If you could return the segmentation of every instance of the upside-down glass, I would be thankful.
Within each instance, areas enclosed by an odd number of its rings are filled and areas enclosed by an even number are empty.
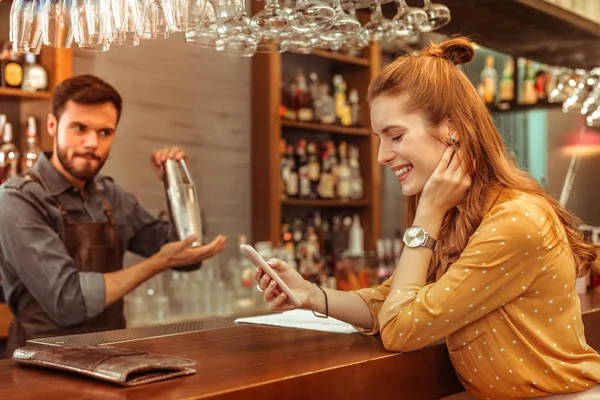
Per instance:
[[[170,31],[164,9],[161,0],[146,0],[145,4],[143,22],[143,27],[142,39],[167,39],[170,35]]]
[[[334,0],[333,6],[336,12],[332,27],[320,35],[323,43],[319,44],[320,47],[334,49],[339,49],[344,45],[346,41],[354,39],[359,33],[362,27],[358,20],[345,12],[342,8],[340,0]]]
[[[117,27],[113,36],[113,44],[129,46],[136,46],[140,44],[144,26],[144,4],[143,0],[117,0],[116,8],[119,9],[120,27]]]
[[[72,6],[71,19],[73,30],[74,40],[82,50],[93,51],[108,51],[113,35],[113,30],[111,16],[110,2],[103,0],[73,0]]]
[[[70,48],[73,40],[73,32],[71,20],[72,0],[44,0],[41,16],[42,22],[42,30],[43,44],[47,46],[61,48]]]
[[[380,0],[375,0],[376,4],[373,12],[371,15],[371,19],[363,28],[367,35],[369,41],[385,42],[389,42],[395,39],[397,34],[397,29],[395,24],[390,20],[383,16]]]
[[[439,29],[442,27],[447,25],[451,20],[451,15],[450,11],[448,7],[442,4],[434,4],[429,0],[424,0],[424,10],[427,14],[428,18],[428,29],[432,31]]]
[[[13,51],[22,53],[34,51],[38,45],[42,34],[41,23],[41,0],[13,0],[10,12],[10,26],[9,39],[13,47]]]
[[[296,33],[305,34],[314,33],[328,29],[332,26],[335,14],[335,10],[328,4],[319,0],[297,0],[296,5],[290,13],[290,28]]]

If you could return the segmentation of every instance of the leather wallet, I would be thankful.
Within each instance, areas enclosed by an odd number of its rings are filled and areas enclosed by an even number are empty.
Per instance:
[[[196,364],[193,360],[184,358],[146,352],[125,348],[95,345],[96,346],[28,347],[17,348],[12,357],[16,363],[26,365],[60,370],[83,375],[122,386],[135,386],[196,373],[192,367]]]

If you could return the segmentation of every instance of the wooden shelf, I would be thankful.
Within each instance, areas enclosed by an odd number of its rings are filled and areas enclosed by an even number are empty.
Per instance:
[[[316,199],[295,199],[286,199],[282,201],[282,204],[286,206],[296,206],[319,207],[366,207],[370,205],[370,201],[361,199],[362,200],[338,200]]]
[[[17,97],[21,98],[40,99],[49,99],[52,97],[52,93],[48,92],[29,92],[18,89],[8,88],[0,88],[0,96],[7,97]]]
[[[336,53],[330,51],[324,50],[316,49],[311,52],[312,55],[323,58],[336,61],[341,63],[352,64],[359,66],[366,67],[370,66],[370,60],[366,58],[350,56],[348,55]]]
[[[323,132],[346,135],[369,136],[371,133],[370,129],[366,128],[358,127],[349,127],[330,124],[332,125],[325,124],[306,122],[284,120],[280,121],[282,126],[287,128],[300,129]]]
[[[488,109],[493,113],[523,112],[536,110],[547,109],[562,109],[562,102],[554,103],[550,103],[546,101],[539,103],[528,105],[530,104],[512,104],[507,108],[502,108],[495,106],[488,106]]]
[[[0,338],[4,338],[8,337],[9,328],[13,318],[12,314],[6,303],[0,303]]]
[[[543,0],[444,0],[443,4],[451,10],[452,20],[449,24],[435,32],[447,35],[459,34],[469,37],[480,45],[505,53],[534,60],[551,65],[590,69],[600,65],[600,48],[597,44],[600,37],[600,24],[566,10],[558,6]],[[392,18],[396,12],[396,5],[392,2],[382,5],[385,17]]]

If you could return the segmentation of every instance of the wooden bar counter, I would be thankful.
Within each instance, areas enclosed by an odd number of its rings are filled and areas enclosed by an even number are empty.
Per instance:
[[[342,334],[307,330],[250,325],[238,325],[218,329],[194,330],[188,326],[190,332],[178,333],[168,326],[149,328],[147,337],[139,337],[141,331],[128,330],[64,337],[72,339],[62,344],[106,344],[190,358],[197,362],[195,375],[132,388],[124,388],[78,376],[49,370],[17,366],[11,359],[0,361],[0,399],[114,399],[124,400],[151,399],[210,399],[229,400],[264,399],[361,399],[371,397],[382,399],[438,399],[463,391],[450,362],[445,345],[440,342],[418,351],[402,354],[385,351],[378,337],[368,337],[358,334]],[[588,344],[600,350],[600,291],[596,290],[582,297],[583,316]]]

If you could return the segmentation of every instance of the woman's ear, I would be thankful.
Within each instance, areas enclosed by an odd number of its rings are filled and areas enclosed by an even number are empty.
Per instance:
[[[440,124],[440,131],[441,135],[447,142],[450,145],[457,144],[460,140],[460,138],[451,119],[447,117],[445,117]]]

